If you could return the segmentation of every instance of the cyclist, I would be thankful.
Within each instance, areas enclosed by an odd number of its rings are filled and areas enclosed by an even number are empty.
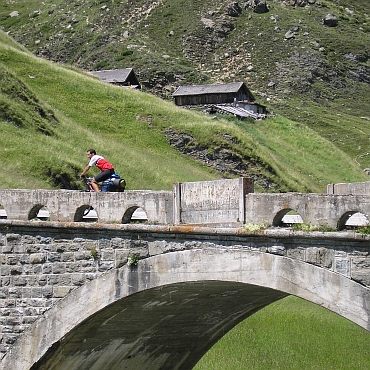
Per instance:
[[[89,170],[93,166],[98,167],[101,172],[93,178],[91,184],[95,192],[100,192],[99,188],[98,183],[108,179],[115,173],[113,165],[102,156],[101,155],[97,155],[95,149],[88,149],[87,152],[87,156],[89,159],[89,163],[83,171],[80,176],[83,177]]]

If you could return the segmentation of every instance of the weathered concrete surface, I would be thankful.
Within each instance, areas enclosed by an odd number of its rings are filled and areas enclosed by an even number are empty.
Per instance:
[[[365,215],[370,215],[370,197],[365,195],[335,195],[294,193],[272,194],[251,193],[246,195],[246,212],[245,223],[259,223],[268,225],[279,226],[284,215],[291,210],[295,211],[301,216],[304,223],[312,225],[327,226],[341,230],[345,228],[346,221],[354,214],[359,212]]]
[[[132,215],[137,208],[141,208],[145,211],[149,223],[156,224],[179,224],[205,225],[213,227],[240,227],[245,223],[263,223],[267,225],[280,226],[281,221],[286,213],[292,210],[296,211],[301,217],[304,223],[317,226],[327,226],[341,230],[345,228],[346,221],[354,214],[358,212],[366,216],[370,215],[370,199],[369,194],[363,194],[358,190],[358,195],[340,195],[292,193],[276,194],[253,193],[253,180],[245,178],[187,183],[176,183],[172,192],[167,191],[126,191],[122,193],[91,193],[61,190],[57,191],[37,190],[0,190],[0,204],[4,209],[9,220],[31,220],[36,218],[37,213],[42,207],[46,207],[50,214],[50,221],[71,222],[84,222],[83,213],[90,207],[94,208],[98,216],[98,223],[129,223]]]
[[[228,179],[213,181],[178,183],[174,184],[174,224],[216,224],[235,227],[243,225],[245,217],[245,195],[254,191],[254,186],[253,179],[249,178],[240,178],[238,179]]]
[[[327,187],[327,193],[329,194],[344,195],[348,194],[357,195],[365,195],[369,196],[370,194],[370,181],[366,182],[350,183],[346,183],[328,184]]]
[[[99,222],[112,223],[124,223],[129,222],[133,212],[138,208],[144,208],[149,222],[154,223],[166,224],[173,222],[173,213],[172,192],[168,191],[126,191],[122,193],[101,193],[65,190],[0,190],[0,204],[5,210],[7,214],[7,218],[13,220],[30,220],[36,218],[38,210],[42,207],[46,207],[50,215],[50,221],[68,222],[77,221],[82,221],[83,213],[86,208],[90,206],[94,208],[98,216]]]
[[[280,256],[237,248],[206,248],[173,252],[144,259],[134,268],[124,266],[118,270],[111,271],[75,290],[44,314],[34,325],[19,338],[12,350],[2,360],[3,369],[15,370],[36,369],[58,370],[63,369],[76,370],[109,368],[113,370],[120,369],[190,369],[214,343],[236,324],[260,308],[288,294],[293,294],[325,307],[349,319],[370,330],[369,304],[370,300],[370,290],[340,275],[318,267]]]

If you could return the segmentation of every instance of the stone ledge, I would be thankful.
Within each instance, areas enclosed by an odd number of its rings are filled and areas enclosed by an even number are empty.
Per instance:
[[[323,239],[327,238],[334,239],[350,239],[358,241],[370,241],[370,235],[358,233],[349,230],[324,232],[320,231],[297,231],[287,228],[277,228],[273,227],[254,231],[247,230],[242,227],[225,227],[192,225],[163,225],[141,224],[117,224],[95,223],[67,222],[43,221],[0,220],[0,230],[7,231],[7,226],[11,232],[11,226],[18,227],[61,229],[75,229],[102,231],[103,230],[111,230],[144,233],[150,232],[168,234],[199,234],[224,235],[247,236],[253,236],[280,237],[284,238],[291,237],[299,237],[317,239]]]

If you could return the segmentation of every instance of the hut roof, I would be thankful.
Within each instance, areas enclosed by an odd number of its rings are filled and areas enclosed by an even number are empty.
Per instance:
[[[191,86],[179,86],[172,96],[200,95],[205,94],[233,93],[238,92],[242,88],[243,84],[245,88],[248,92],[249,91],[243,82],[232,82],[234,83],[218,84],[197,85]]]
[[[128,79],[131,73],[135,74],[134,73],[132,68],[128,68],[124,69],[106,70],[99,71],[95,71],[89,72],[92,74],[96,76],[102,81],[110,83],[125,83]],[[135,78],[136,80],[136,75]]]

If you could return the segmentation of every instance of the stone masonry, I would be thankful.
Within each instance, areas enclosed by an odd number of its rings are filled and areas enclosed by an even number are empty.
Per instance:
[[[370,286],[370,237],[352,232],[313,232],[307,233],[275,228],[253,233],[243,229],[176,226],[142,225],[136,224],[119,225],[72,223],[14,221],[2,220],[0,227],[0,353],[6,353],[21,333],[48,309],[74,289],[113,269],[118,269],[127,263],[129,257],[134,255],[141,259],[161,254],[191,249],[224,248],[239,248],[284,256],[313,264],[343,275],[366,286]]]

